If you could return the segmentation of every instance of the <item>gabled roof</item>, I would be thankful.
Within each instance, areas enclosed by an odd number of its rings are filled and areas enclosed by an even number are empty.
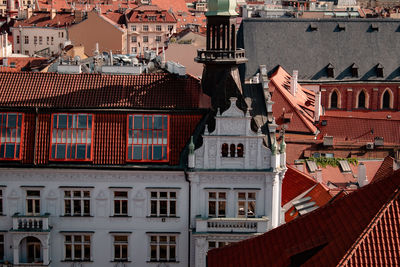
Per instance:
[[[294,167],[287,165],[287,170],[284,178],[282,184],[282,200],[281,205],[284,206],[284,205],[298,196],[302,193],[308,190],[318,183],[310,176],[298,170]]]
[[[324,135],[333,136],[335,140],[346,140],[356,142],[373,142],[375,137],[384,137],[384,144],[400,144],[400,113],[391,111],[361,112],[333,111],[327,111],[325,115],[320,117],[320,124],[317,125],[320,132],[317,138],[322,139]],[[321,124],[324,122],[326,125]]]
[[[396,19],[318,19],[281,18],[275,19],[248,18],[244,20],[238,34],[238,47],[245,48],[248,61],[242,69],[242,74],[247,79],[256,74],[260,65],[266,65],[268,71],[273,72],[279,64],[290,73],[294,70],[299,70],[299,80],[304,81],[387,80],[400,80],[400,64],[397,59],[397,52],[400,48],[400,20]],[[335,67],[334,78],[328,77],[326,67],[330,63]],[[377,77],[376,66],[379,62],[384,65],[383,77]],[[359,67],[358,77],[352,77],[351,66],[355,62]],[[338,30],[338,23],[344,26],[345,30]],[[370,25],[375,24],[378,31]]]
[[[321,208],[259,236],[218,249],[208,251],[208,267],[243,266],[375,266],[398,266],[400,259],[400,226],[399,222],[400,218],[400,171],[396,171],[393,175],[375,183],[370,184]]]
[[[272,75],[270,79],[270,90],[273,91],[272,98],[274,104],[272,107],[276,122],[279,125],[283,124],[287,114],[290,114],[290,122],[287,129],[288,131],[308,133],[314,134],[318,129],[313,125],[314,121],[315,99],[315,93],[298,85],[296,94],[294,97],[290,92],[290,83],[291,77],[280,65],[277,70]]]
[[[174,15],[171,13],[161,9],[157,6],[151,5],[142,5],[132,10],[127,13],[127,17],[128,23],[176,23],[176,19]]]
[[[168,110],[175,109],[192,109],[201,107],[202,92],[199,80],[189,75],[185,77],[180,77],[170,74],[161,73],[157,74],[125,75],[83,74],[72,75],[68,74],[44,73],[25,73],[0,73],[0,106],[5,107],[11,107],[15,108],[24,107],[71,108],[123,108]]]
[[[18,26],[25,27],[64,27],[72,25],[75,20],[75,18],[73,14],[69,13],[59,13],[52,19],[51,20],[50,13],[46,12],[47,13],[35,13],[28,19],[22,21],[18,21],[17,20],[13,27],[20,27]]]

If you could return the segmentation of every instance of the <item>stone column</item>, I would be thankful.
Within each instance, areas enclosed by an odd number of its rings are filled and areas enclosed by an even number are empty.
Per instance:
[[[195,221],[196,215],[201,215],[201,213],[199,207],[200,203],[199,202],[200,197],[199,194],[199,177],[193,173],[189,173],[189,178],[191,185],[191,214],[192,218],[190,220],[191,228],[194,228],[196,223]]]
[[[351,111],[353,107],[353,92],[352,88],[347,88],[347,104],[346,102],[347,111]]]
[[[264,193],[264,215],[268,217],[269,219],[269,221],[268,226],[269,224],[268,230],[270,229],[272,214],[272,183],[271,178],[268,174],[265,178]]]
[[[206,259],[207,249],[208,249],[206,237],[195,237],[195,267],[206,267]]]
[[[271,222],[272,228],[279,226],[280,212],[280,202],[281,202],[279,198],[280,196],[280,189],[279,191],[280,185],[280,181],[279,174],[277,173],[275,173],[273,178],[272,185],[272,209]]]

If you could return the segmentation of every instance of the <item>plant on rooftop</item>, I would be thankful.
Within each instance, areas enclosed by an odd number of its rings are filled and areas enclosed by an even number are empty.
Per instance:
[[[355,158],[331,158],[321,157],[317,158],[315,157],[311,157],[306,160],[314,161],[319,167],[323,167],[324,168],[329,165],[330,166],[334,167],[338,167],[340,165],[339,162],[339,161],[344,160],[353,165],[356,166],[358,165],[358,160]]]

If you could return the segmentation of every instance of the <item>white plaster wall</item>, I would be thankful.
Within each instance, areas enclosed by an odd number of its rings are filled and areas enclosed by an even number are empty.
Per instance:
[[[124,231],[131,232],[129,243],[129,255],[131,262],[125,266],[157,266],[158,263],[148,263],[149,251],[149,238],[146,232],[180,232],[177,239],[177,263],[166,263],[170,266],[188,266],[188,184],[185,180],[184,172],[155,172],[87,170],[55,169],[2,169],[0,173],[0,184],[3,190],[5,216],[1,217],[0,224],[0,230],[9,231],[12,227],[12,216],[16,211],[25,214],[25,188],[20,186],[45,186],[41,189],[41,213],[50,212],[49,225],[53,227],[50,234],[50,244],[51,266],[71,266],[71,262],[61,262],[64,258],[64,235],[59,231],[94,231],[91,241],[93,263],[83,263],[83,266],[114,266],[116,263],[111,262],[113,250],[113,238],[109,231]],[[177,193],[177,218],[166,218],[164,223],[162,218],[147,218],[150,212],[150,202],[147,187],[171,187],[178,188]],[[91,190],[91,217],[62,217],[63,189],[59,186],[77,187],[94,186]],[[113,197],[110,187],[130,187],[128,195],[129,200],[128,205],[130,217],[110,217]],[[12,240],[12,233],[8,232],[5,236],[5,259],[11,262],[13,257],[11,248]]]

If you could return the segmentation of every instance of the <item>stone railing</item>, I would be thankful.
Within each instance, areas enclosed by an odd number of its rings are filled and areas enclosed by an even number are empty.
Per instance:
[[[16,231],[46,231],[50,230],[48,221],[50,214],[47,213],[43,215],[21,215],[17,213],[13,215],[13,230]]]
[[[245,50],[240,48],[241,49],[233,50],[203,50],[205,49],[198,50],[196,61],[202,61],[223,60],[236,60],[245,59]]]
[[[261,218],[211,218],[207,219],[197,218],[196,221],[196,232],[232,232],[255,233],[263,233],[267,231],[268,225],[268,219],[266,216]]]

